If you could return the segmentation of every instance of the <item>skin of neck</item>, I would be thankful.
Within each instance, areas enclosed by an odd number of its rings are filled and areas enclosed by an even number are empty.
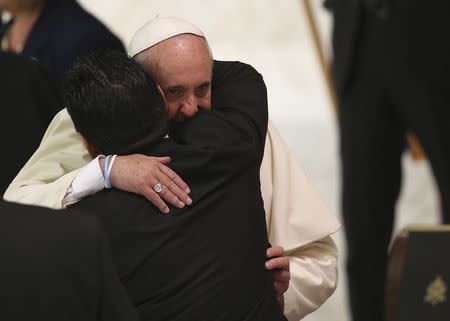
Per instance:
[[[14,22],[11,27],[9,35],[9,44],[12,50],[19,53],[21,52],[33,27],[40,15],[44,5],[44,1],[38,1],[32,6],[28,6],[18,7],[14,8],[11,12],[14,18]]]

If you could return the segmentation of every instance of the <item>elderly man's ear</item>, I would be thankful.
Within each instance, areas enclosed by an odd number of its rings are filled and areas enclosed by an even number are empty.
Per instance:
[[[165,95],[162,89],[158,84],[157,86],[159,91],[161,96],[162,96],[164,104],[164,110],[167,115],[167,113],[168,106],[167,101]]]

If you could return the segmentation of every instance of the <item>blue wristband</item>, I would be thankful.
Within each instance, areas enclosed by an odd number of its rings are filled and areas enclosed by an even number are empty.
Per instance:
[[[104,162],[104,175],[105,185],[106,189],[110,189],[111,187],[109,178],[108,167],[109,161],[111,157],[111,155],[107,155]]]

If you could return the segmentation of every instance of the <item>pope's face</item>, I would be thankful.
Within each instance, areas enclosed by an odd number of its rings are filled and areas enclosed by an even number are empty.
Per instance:
[[[211,92],[212,60],[206,43],[202,38],[192,35],[181,35],[164,41],[156,45],[158,50],[158,62],[153,68],[157,69],[153,73],[156,81],[163,91],[166,101],[166,115],[171,120],[178,121],[182,121],[187,117],[191,117],[195,115],[200,108],[207,109],[211,109]]]

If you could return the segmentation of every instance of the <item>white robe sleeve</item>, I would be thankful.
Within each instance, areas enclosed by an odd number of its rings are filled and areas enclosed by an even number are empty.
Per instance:
[[[291,252],[286,253],[289,256],[291,277],[290,285],[284,296],[285,302],[285,314],[289,321],[296,321],[301,319],[321,306],[334,292],[337,286],[338,281],[337,277],[338,275],[337,266],[338,262],[337,255],[338,257],[337,249],[332,239],[328,236],[320,240],[310,243]]]
[[[39,147],[22,169],[5,192],[4,199],[8,201],[48,207],[58,209],[62,208],[62,201],[66,194],[79,169],[88,163],[91,159],[82,142],[81,136],[76,132],[72,121],[66,109],[64,109],[57,114],[50,124],[43,138]]]

